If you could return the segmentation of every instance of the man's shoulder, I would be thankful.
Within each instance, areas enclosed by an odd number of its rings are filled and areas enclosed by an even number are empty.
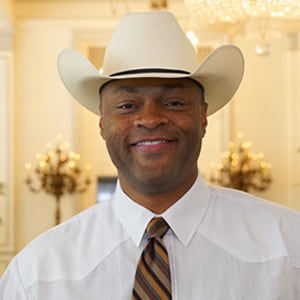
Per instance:
[[[98,264],[119,244],[126,238],[124,231],[115,216],[112,208],[110,204],[98,204],[73,217],[61,224],[52,228],[39,236],[29,243],[15,258],[18,265],[20,274],[24,281],[24,287],[29,286],[38,280],[51,281],[57,278],[64,278],[70,280],[79,280],[89,274],[94,267]]]
[[[248,215],[253,221],[258,221],[262,220],[266,221],[265,217],[278,221],[282,221],[286,219],[293,219],[300,222],[300,212],[295,211],[288,207],[278,203],[273,202],[245,192],[234,189],[219,187],[212,187],[212,199],[215,204],[222,207],[222,209],[233,211],[236,211],[246,219]]]
[[[300,229],[300,213],[282,205],[271,202],[246,193],[231,189],[223,188],[211,187],[211,203],[206,216],[202,229],[204,233],[231,253],[244,261],[261,262],[281,257],[290,257],[295,265],[300,268],[300,239],[298,238]]]
[[[69,241],[69,242],[78,243],[82,237],[89,237],[90,234],[92,234],[99,229],[99,225],[103,227],[107,226],[107,219],[111,219],[113,214],[111,207],[108,203],[102,203],[100,204],[96,204],[88,208],[77,214],[60,224],[49,229],[38,236],[29,243],[25,249],[29,248],[34,248],[40,246],[44,243],[48,244],[49,243],[56,244],[61,240],[64,244]]]

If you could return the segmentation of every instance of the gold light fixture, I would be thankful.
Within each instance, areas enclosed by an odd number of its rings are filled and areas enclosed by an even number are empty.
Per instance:
[[[63,143],[61,134],[57,138],[57,144],[55,149],[53,151],[51,143],[47,143],[46,146],[47,150],[45,154],[36,153],[36,159],[35,174],[38,181],[37,187],[33,182],[31,169],[32,169],[31,163],[26,163],[25,167],[27,171],[26,179],[25,181],[32,192],[36,193],[42,191],[44,191],[54,196],[56,201],[56,206],[55,217],[56,225],[60,223],[61,218],[60,207],[60,200],[63,195],[68,194],[82,193],[86,191],[91,182],[90,176],[91,166],[86,165],[84,173],[78,165],[78,162],[80,158],[80,154],[73,152],[66,152],[68,145],[67,143]]]
[[[149,10],[153,11],[162,10],[167,10],[169,7],[169,1],[167,0],[155,0],[135,1],[137,2],[125,0],[110,0],[109,2],[111,11],[114,16],[119,16],[124,15],[124,14],[129,12],[140,11],[141,7],[143,7],[142,10]]]
[[[254,153],[250,152],[251,142],[242,142],[242,136],[239,134],[237,143],[230,142],[227,152],[221,154],[221,160],[219,164],[212,163],[211,166],[210,182],[216,184],[237,189],[248,192],[252,189],[256,191],[265,191],[270,185],[272,181],[271,176],[271,171],[272,165],[263,160],[265,154],[261,153]]]
[[[267,55],[270,51],[270,43],[274,38],[278,38],[282,34],[288,34],[295,33],[300,31],[300,0],[184,0],[190,12],[194,15],[204,17],[207,21],[211,30],[232,36],[239,34],[243,34],[255,39],[257,43],[255,48],[258,55]]]
[[[163,10],[168,8],[168,1],[166,0],[150,0],[150,6],[152,10]]]

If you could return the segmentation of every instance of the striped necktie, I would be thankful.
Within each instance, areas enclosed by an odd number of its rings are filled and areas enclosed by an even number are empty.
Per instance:
[[[154,218],[149,223],[146,229],[146,231],[148,242],[142,253],[138,263],[138,265],[135,277],[132,300],[166,300],[172,299],[171,290],[171,281],[168,254],[162,239],[169,228],[168,224],[164,220],[163,218]]]

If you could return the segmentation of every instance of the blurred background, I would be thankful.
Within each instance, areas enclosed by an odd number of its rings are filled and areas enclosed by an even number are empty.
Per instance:
[[[249,169],[255,173],[255,183],[247,182],[248,192],[277,203],[300,211],[300,79],[299,4],[297,0],[275,6],[272,1],[217,1],[176,0],[162,1],[140,0],[0,0],[0,274],[13,255],[39,234],[56,224],[57,192],[59,196],[59,222],[63,221],[105,197],[115,182],[116,172],[107,154],[104,143],[99,135],[98,118],[77,104],[63,86],[58,76],[56,62],[58,53],[65,48],[73,48],[88,57],[96,67],[100,69],[106,44],[121,15],[127,12],[166,9],[173,12],[195,45],[199,61],[213,49],[223,44],[231,43],[240,47],[245,55],[246,71],[242,84],[232,102],[223,109],[209,118],[209,124],[199,163],[199,168],[204,179],[214,184],[231,185],[234,178],[249,177]],[[67,173],[77,186],[69,187],[63,192],[41,190],[36,192],[52,162],[54,168],[68,160]],[[59,156],[57,150],[60,146],[65,155]],[[238,168],[240,172],[237,177],[233,174]],[[241,160],[244,154],[247,162]]]

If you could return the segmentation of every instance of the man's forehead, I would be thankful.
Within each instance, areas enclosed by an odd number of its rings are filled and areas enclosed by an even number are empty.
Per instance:
[[[134,93],[139,91],[140,89],[150,87],[166,90],[166,91],[174,89],[184,89],[189,87],[198,86],[202,88],[201,84],[189,78],[132,78],[126,79],[115,79],[108,82],[104,85],[100,91],[107,90],[113,92],[123,92]]]

